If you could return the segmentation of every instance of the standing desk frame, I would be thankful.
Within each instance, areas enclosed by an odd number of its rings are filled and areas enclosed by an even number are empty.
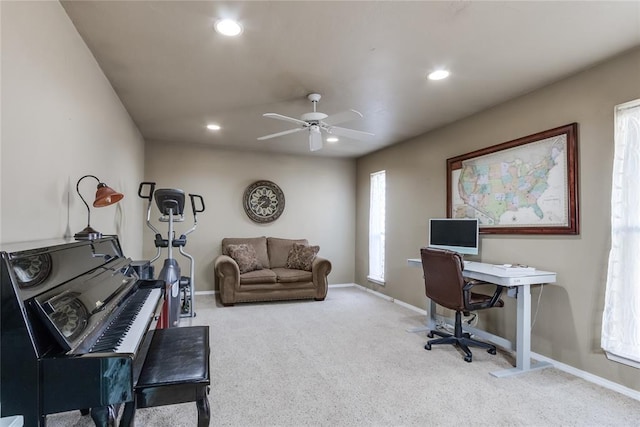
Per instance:
[[[513,296],[514,292],[517,300],[516,351],[516,367],[490,373],[496,377],[507,377],[551,366],[548,362],[538,361],[532,364],[531,357],[531,297],[530,286],[547,284],[556,282],[556,273],[538,270],[531,272],[511,272],[497,267],[493,264],[470,261],[464,264],[463,276],[469,278],[483,281],[503,286],[508,287],[507,296]],[[493,343],[508,350],[514,350],[512,342],[506,339],[467,325],[463,325],[463,330],[488,340]],[[421,332],[435,329],[437,324],[436,311],[436,305],[431,299],[427,315],[427,322],[425,326],[407,330],[411,332]],[[422,268],[421,259],[408,259],[409,266]]]

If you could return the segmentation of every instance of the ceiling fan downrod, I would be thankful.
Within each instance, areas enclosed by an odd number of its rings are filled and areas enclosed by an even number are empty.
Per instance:
[[[311,102],[312,100],[313,107],[313,111],[314,113],[317,112],[316,109],[317,104],[320,99],[321,99],[321,95],[316,93],[312,93],[308,95],[308,98]]]

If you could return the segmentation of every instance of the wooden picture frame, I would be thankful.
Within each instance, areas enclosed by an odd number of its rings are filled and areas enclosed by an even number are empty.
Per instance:
[[[573,123],[447,159],[447,216],[451,218],[479,218],[480,232],[490,234],[562,234],[579,235],[578,198],[578,142],[578,123]]]

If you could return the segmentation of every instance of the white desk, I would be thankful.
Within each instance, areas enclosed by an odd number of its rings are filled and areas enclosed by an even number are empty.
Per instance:
[[[515,290],[517,301],[516,352],[516,364],[514,368],[494,372],[490,373],[497,377],[505,377],[551,366],[549,362],[537,362],[532,364],[530,355],[531,349],[531,298],[530,285],[556,283],[556,273],[552,272],[537,270],[533,272],[509,272],[492,264],[471,261],[465,262],[463,276],[504,286]],[[502,347],[513,349],[512,343],[505,339],[469,326],[464,324],[463,329],[468,332],[482,337]],[[409,332],[419,332],[434,328],[436,324],[435,309],[436,304],[431,300],[428,312],[427,326],[413,329]],[[407,259],[410,266],[422,268],[421,259]],[[513,292],[507,292],[508,296],[513,296]]]

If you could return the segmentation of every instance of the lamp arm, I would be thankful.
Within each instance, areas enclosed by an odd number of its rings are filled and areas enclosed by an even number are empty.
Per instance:
[[[96,176],[92,175],[85,175],[80,178],[77,182],[76,187],[77,194],[78,194],[85,205],[87,209],[88,213],[88,221],[87,226],[90,226],[90,209],[87,203],[83,197],[79,189],[79,185],[81,181],[85,178],[90,177],[94,178],[99,184],[101,182],[100,181]]]

